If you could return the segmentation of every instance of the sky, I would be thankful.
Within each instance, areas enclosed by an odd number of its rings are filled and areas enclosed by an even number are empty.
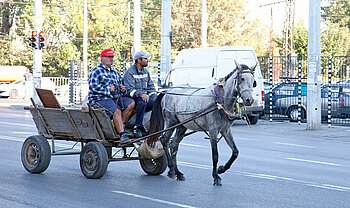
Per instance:
[[[263,22],[265,22],[269,27],[271,24],[271,8],[272,6],[273,22],[273,29],[275,33],[279,33],[279,32],[283,31],[284,22],[286,10],[286,3],[281,0],[249,0],[249,8],[251,12],[252,17],[260,17],[267,20]],[[294,24],[296,25],[299,21],[303,21],[306,29],[308,27],[309,11],[309,1],[305,0],[295,0],[295,15]],[[282,2],[274,5],[265,6],[261,6],[271,3],[275,2]]]

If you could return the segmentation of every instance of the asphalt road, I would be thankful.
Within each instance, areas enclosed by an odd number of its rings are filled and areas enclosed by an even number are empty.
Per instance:
[[[159,176],[147,176],[142,170],[138,161],[116,162],[110,163],[106,174],[100,179],[94,180],[85,178],[79,169],[79,155],[65,156],[53,156],[49,167],[43,174],[29,174],[22,166],[20,156],[21,147],[24,140],[29,136],[37,134],[36,129],[29,112],[21,109],[13,109],[0,104],[0,207],[160,207],[350,207],[350,127],[336,127],[328,128],[324,125],[321,130],[307,131],[304,124],[300,125],[293,123],[259,121],[257,125],[249,127],[240,121],[236,122],[232,128],[235,140],[240,152],[238,159],[226,173],[221,174],[223,187],[213,186],[213,180],[211,174],[211,151],[209,141],[204,138],[205,134],[199,133],[189,136],[181,143],[178,158],[179,169],[186,175],[186,181],[179,181],[168,178],[166,172]],[[231,154],[230,150],[223,139],[219,144],[219,164],[224,164]],[[60,140],[58,147],[65,148],[71,144]]]

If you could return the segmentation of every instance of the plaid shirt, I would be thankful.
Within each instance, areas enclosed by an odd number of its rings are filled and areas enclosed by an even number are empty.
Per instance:
[[[89,84],[89,91],[88,95],[89,103],[91,104],[97,101],[116,98],[120,93],[119,89],[122,84],[122,78],[118,71],[113,68],[112,65],[109,70],[105,67],[103,63],[102,62],[92,70],[89,76],[88,82]],[[112,85],[116,85],[116,95],[113,96],[111,92],[110,91]]]

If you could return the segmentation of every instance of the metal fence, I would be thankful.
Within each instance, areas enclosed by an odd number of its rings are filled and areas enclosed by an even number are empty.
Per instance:
[[[306,106],[307,83],[307,57],[287,56],[263,57],[258,57],[264,79],[265,97],[265,104],[264,117],[273,120],[287,119],[300,122],[305,121],[307,105]],[[350,83],[349,79],[350,65],[350,56],[336,56],[334,57],[321,57],[321,80],[322,84],[321,91],[321,115],[322,121],[331,124],[350,124]]]

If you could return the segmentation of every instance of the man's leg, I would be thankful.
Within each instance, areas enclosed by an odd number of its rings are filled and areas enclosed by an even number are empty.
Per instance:
[[[121,110],[122,108],[122,119],[124,124],[131,118],[133,110],[135,106],[135,104],[134,100],[128,97],[120,97],[120,101],[118,101],[118,106]]]
[[[147,105],[147,104],[144,100],[143,101],[141,97],[139,97],[135,99],[136,107],[136,120],[135,125],[138,127],[142,127],[143,125],[143,119],[144,115]]]
[[[121,110],[117,108],[114,112],[113,115],[113,122],[116,128],[118,133],[124,132],[123,120],[122,119],[122,114]]]

